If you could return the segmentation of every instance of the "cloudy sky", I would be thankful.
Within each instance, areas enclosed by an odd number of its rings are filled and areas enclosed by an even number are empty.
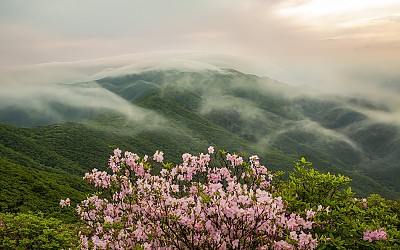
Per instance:
[[[256,73],[271,76],[294,84],[305,83],[339,91],[344,87],[365,92],[373,91],[373,87],[363,89],[361,85],[372,86],[376,83],[392,83],[400,79],[397,67],[400,63],[400,0],[394,0],[204,0],[34,0],[0,0],[0,67],[58,62],[75,61],[146,52],[175,50],[184,51],[214,52],[222,54],[234,55],[253,60]]]

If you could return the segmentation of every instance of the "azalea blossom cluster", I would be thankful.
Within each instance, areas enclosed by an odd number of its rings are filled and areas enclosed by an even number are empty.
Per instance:
[[[61,207],[70,206],[70,199],[68,198],[64,199],[66,200],[61,199],[59,204],[60,204]]]
[[[387,238],[386,231],[385,233],[384,228],[382,228],[372,231],[368,230],[364,232],[363,239],[370,242],[377,240],[386,240]]]
[[[294,213],[288,214],[285,209],[285,202],[279,197],[274,196],[270,182],[273,176],[260,163],[258,156],[251,156],[247,162],[241,156],[220,151],[214,153],[214,148],[209,146],[207,154],[192,155],[188,153],[182,154],[182,163],[178,165],[163,162],[163,153],[158,151],[151,157],[146,156],[142,158],[131,152],[122,153],[119,149],[114,150],[114,155],[110,157],[109,163],[110,173],[95,169],[84,177],[88,182],[99,188],[99,192],[83,201],[77,208],[78,213],[87,224],[87,229],[80,233],[80,240],[82,249],[132,249],[139,245],[145,249],[316,249],[318,241],[309,233],[314,225],[313,219],[317,213],[311,210],[306,211],[306,219]],[[162,166],[161,170],[154,166]]]

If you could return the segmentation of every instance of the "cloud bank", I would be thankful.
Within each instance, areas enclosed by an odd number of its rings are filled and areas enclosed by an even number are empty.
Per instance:
[[[231,65],[234,60],[228,56],[210,59],[210,54],[237,55],[234,64],[241,65],[235,68],[245,72],[270,77],[289,84],[310,86],[324,91],[351,96],[357,95],[382,101],[398,99],[398,93],[385,89],[388,84],[400,86],[400,76],[397,69],[400,64],[400,3],[396,0],[356,0],[352,1],[306,0],[273,1],[267,0],[228,0],[162,1],[131,1],[125,0],[114,2],[103,0],[88,0],[84,2],[76,0],[51,2],[44,0],[29,2],[18,0],[2,0],[0,4],[0,31],[2,35],[0,42],[0,65],[5,71],[14,65],[36,65],[26,67],[18,80],[33,78],[31,68],[35,68],[36,74],[48,74],[47,79],[61,78],[65,81],[74,81],[91,73],[100,77],[112,73],[119,74],[124,71],[155,64],[150,58],[158,58],[158,63],[174,65],[177,52],[195,55],[197,63],[207,63],[214,66],[229,61]],[[39,69],[51,62],[77,62],[81,63],[54,63],[50,73]],[[7,74],[2,69],[0,87],[5,85]],[[148,51],[174,51],[175,57],[168,52],[144,53]],[[132,61],[132,56],[116,56],[114,55],[133,55],[138,60]],[[89,60],[89,58],[109,58]]]

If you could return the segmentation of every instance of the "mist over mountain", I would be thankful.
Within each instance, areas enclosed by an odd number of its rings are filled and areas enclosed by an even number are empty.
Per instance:
[[[378,193],[388,197],[398,197],[400,193],[400,121],[397,110],[388,102],[380,102],[366,98],[333,95],[309,87],[289,85],[271,78],[248,74],[234,69],[221,60],[208,60],[194,55],[156,62],[154,60],[129,62],[119,59],[110,64],[102,62],[73,65],[62,64],[41,66],[35,69],[30,68],[30,77],[23,77],[10,71],[3,74],[0,98],[0,122],[19,127],[12,130],[17,134],[27,133],[24,138],[49,150],[69,161],[75,167],[84,169],[103,164],[109,152],[108,146],[113,145],[127,149],[134,148],[143,153],[159,149],[178,159],[183,152],[190,151],[194,153],[211,145],[227,150],[261,155],[271,169],[289,170],[293,161],[303,156],[315,163],[316,168],[350,176],[353,180],[353,186],[359,194]],[[0,140],[2,147],[25,154],[23,150],[13,145],[12,133],[1,133]],[[55,168],[55,161],[48,163],[33,159],[40,164]],[[1,155],[16,164],[22,164],[6,156],[4,150]],[[79,159],[75,159],[76,154],[80,155]],[[67,166],[62,171],[69,171]]]

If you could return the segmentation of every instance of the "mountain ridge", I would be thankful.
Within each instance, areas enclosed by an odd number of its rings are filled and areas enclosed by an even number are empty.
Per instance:
[[[359,195],[364,196],[371,193],[379,193],[386,197],[399,197],[400,187],[398,169],[400,141],[399,128],[394,125],[375,120],[359,108],[379,112],[391,112],[386,108],[365,100],[331,96],[320,97],[317,93],[306,93],[304,89],[284,84],[269,78],[246,74],[233,70],[221,69],[217,71],[192,71],[178,69],[149,71],[116,77],[106,77],[96,81],[68,83],[66,94],[77,95],[58,99],[59,105],[49,107],[61,114],[68,114],[68,119],[41,122],[39,115],[33,123],[41,126],[25,124],[26,129],[1,124],[0,151],[4,171],[11,171],[7,166],[7,162],[25,168],[61,176],[66,175],[73,179],[76,197],[83,195],[85,190],[78,181],[85,171],[105,165],[112,146],[142,154],[162,150],[174,161],[179,161],[183,152],[197,153],[212,145],[219,149],[260,155],[269,169],[289,171],[294,160],[304,156],[320,170],[347,175],[353,179],[352,186]],[[6,110],[0,108],[0,122],[12,123]],[[86,103],[73,103],[68,100],[82,100]],[[24,106],[20,106],[21,112],[26,112]],[[41,107],[46,111],[46,101]],[[17,119],[19,114],[15,111],[14,115]],[[24,128],[24,124],[14,124]],[[89,111],[92,116],[84,115]]]

